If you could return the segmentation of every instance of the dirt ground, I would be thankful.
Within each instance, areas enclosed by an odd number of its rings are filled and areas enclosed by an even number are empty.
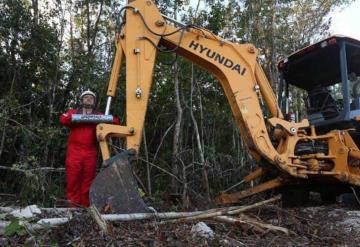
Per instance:
[[[199,237],[191,233],[192,227],[198,222],[175,224],[159,224],[160,220],[152,220],[132,222],[123,222],[111,223],[111,233],[106,236],[101,232],[98,226],[87,212],[73,214],[72,220],[66,225],[52,229],[44,230],[34,233],[28,233],[21,236],[16,235],[6,238],[0,235],[0,246],[129,246],[360,246],[360,213],[358,204],[350,206],[338,204],[322,205],[314,203],[306,206],[291,208],[282,208],[281,204],[273,205],[268,205],[246,212],[247,215],[266,223],[287,228],[290,232],[289,236],[278,232],[265,232],[261,234],[255,233],[251,227],[244,225],[231,225],[209,220],[204,221],[214,232],[214,238]],[[42,215],[48,217],[52,215]]]

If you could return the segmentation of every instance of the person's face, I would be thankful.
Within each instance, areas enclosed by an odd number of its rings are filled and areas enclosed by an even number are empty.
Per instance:
[[[82,97],[82,103],[85,107],[94,106],[95,102],[95,98],[91,95],[86,95]]]

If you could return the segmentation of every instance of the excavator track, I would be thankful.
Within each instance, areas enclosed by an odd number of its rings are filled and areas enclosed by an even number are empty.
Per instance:
[[[134,155],[131,151],[125,151],[106,161],[104,167],[105,167],[97,176],[93,182],[89,193],[91,205],[95,205],[98,210],[103,213],[142,213],[151,212],[143,201],[138,192],[138,186],[133,174],[131,163],[133,159]]]

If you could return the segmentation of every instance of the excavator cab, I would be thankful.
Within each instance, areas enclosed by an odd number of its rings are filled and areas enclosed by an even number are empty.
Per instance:
[[[323,132],[334,129],[357,128],[358,124],[355,117],[360,116],[360,41],[348,37],[340,36],[332,36],[328,38],[304,48],[292,54],[279,62],[278,67],[280,74],[280,84],[278,97],[278,101],[284,112],[289,113],[289,107],[294,96],[298,98],[299,93],[295,96],[291,87],[301,88],[306,112],[301,114],[301,118],[307,117],[310,123],[315,126],[318,131]]]

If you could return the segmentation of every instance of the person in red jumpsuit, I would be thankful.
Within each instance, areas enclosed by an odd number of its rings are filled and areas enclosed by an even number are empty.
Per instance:
[[[70,109],[65,113],[61,115],[60,120],[61,124],[70,128],[70,132],[68,140],[66,159],[66,193],[68,201],[70,202],[72,206],[80,206],[89,207],[89,191],[91,184],[94,179],[96,174],[97,154],[96,123],[72,123],[72,114],[103,114],[94,111],[96,96],[92,91],[88,90],[81,94],[80,99],[81,105],[81,109]],[[113,124],[119,124],[119,119],[115,117],[114,118]]]

